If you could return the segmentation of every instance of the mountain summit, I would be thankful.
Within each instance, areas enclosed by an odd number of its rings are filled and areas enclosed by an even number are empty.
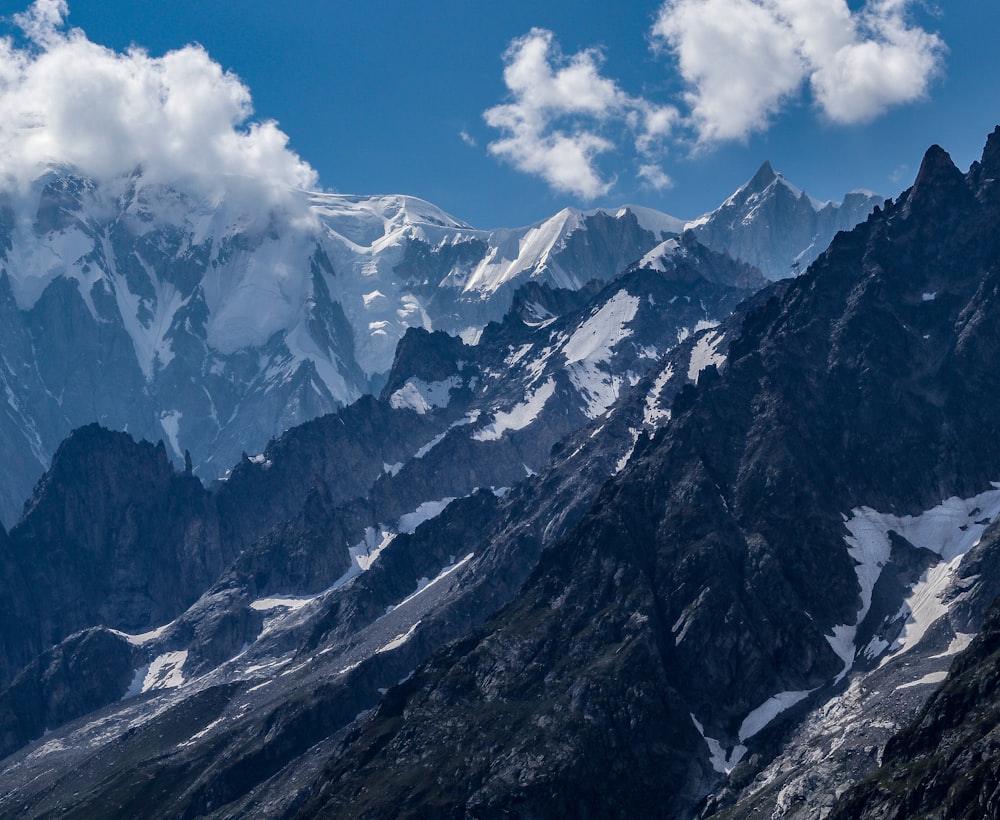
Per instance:
[[[757,267],[772,281],[801,273],[828,245],[838,231],[850,229],[865,218],[883,200],[871,192],[855,191],[847,194],[842,203],[817,201],[792,184],[765,161],[751,179],[714,211],[686,224],[685,228],[692,231],[706,246],[722,251]]]

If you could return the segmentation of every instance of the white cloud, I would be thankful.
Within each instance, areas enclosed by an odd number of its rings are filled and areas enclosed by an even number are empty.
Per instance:
[[[809,86],[815,104],[826,117],[839,124],[868,121],[892,106],[921,99],[940,65],[945,47],[940,38],[908,23],[907,14],[914,0],[869,0],[861,10],[852,11],[844,0],[666,0],[653,27],[654,42],[673,53],[688,88],[684,98],[690,109],[690,122],[702,143],[744,138],[751,132],[764,130],[783,105],[800,95],[804,84]]]
[[[640,164],[637,174],[644,181],[645,185],[655,190],[663,190],[672,187],[673,183],[672,179],[663,171],[661,167],[655,164]]]
[[[29,39],[38,44],[46,45],[50,43],[58,36],[56,32],[62,27],[65,18],[69,12],[67,0],[36,0],[36,2],[24,12],[14,15],[14,21],[22,30]]]
[[[464,129],[459,132],[460,139],[467,145],[471,147],[477,147],[477,142],[475,138]]]
[[[205,196],[220,197],[233,187],[269,201],[282,198],[289,186],[316,187],[317,173],[287,146],[288,138],[273,121],[253,122],[250,92],[234,73],[225,72],[200,46],[191,45],[155,58],[137,47],[120,54],[89,41],[80,29],[68,29],[63,21],[68,10],[65,0],[37,0],[27,11],[13,18],[28,40],[22,48],[9,37],[0,39],[0,182],[24,186],[54,165],[72,165],[84,174],[103,181],[142,168],[146,180],[180,185]]]
[[[817,65],[810,77],[810,83],[819,105],[830,118],[838,122],[857,122],[871,119],[892,105],[917,100],[925,95],[929,83],[939,70],[944,51],[944,43],[938,37],[919,28],[906,25],[905,4],[899,0],[880,0],[858,14],[854,31],[858,36]]]
[[[591,48],[569,57],[563,56],[551,31],[536,28],[512,42],[505,54],[504,78],[512,101],[493,107],[483,113],[487,124],[500,130],[503,136],[488,145],[489,152],[512,163],[518,170],[541,177],[554,189],[591,200],[608,192],[616,180],[604,177],[597,163],[599,157],[615,150],[617,144],[611,138],[626,129],[640,154],[652,155],[671,130],[678,114],[672,106],[654,106],[644,99],[632,97],[621,90],[615,82],[601,75],[602,54]]]
[[[801,84],[801,61],[785,27],[766,10],[751,0],[680,0],[665,5],[654,27],[654,35],[669,43],[676,54],[681,74],[693,89],[684,95],[694,124],[703,140],[723,140],[741,137],[751,130],[763,130],[769,115]]]

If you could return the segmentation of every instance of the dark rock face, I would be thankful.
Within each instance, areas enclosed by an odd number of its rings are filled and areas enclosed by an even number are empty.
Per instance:
[[[126,694],[134,674],[134,650],[125,639],[103,628],[94,628],[74,635],[42,654],[17,676],[14,682],[0,697],[0,755],[6,756],[41,735],[49,727],[57,727],[120,699]]]
[[[478,632],[438,655],[391,695],[334,753],[298,816],[323,812],[371,817],[418,816],[429,810],[459,815],[590,816],[682,815],[720,784],[701,734],[718,739],[725,751],[750,738],[741,727],[747,715],[777,693],[831,688],[845,664],[827,639],[838,625],[854,624],[860,607],[858,578],[844,542],[843,514],[863,505],[901,514],[927,509],[948,496],[970,497],[988,487],[1000,467],[1000,446],[992,435],[1000,347],[995,329],[1000,304],[996,201],[979,185],[977,171],[963,176],[933,148],[913,189],[850,234],[841,234],[806,274],[747,316],[720,375],[713,368],[674,403],[674,419],[600,495],[580,524],[544,554],[517,598]]]
[[[11,579],[3,608],[3,676],[4,681],[34,655],[79,629],[100,624],[124,630],[138,630],[173,619],[197,598],[235,556],[221,545],[214,502],[196,478],[175,472],[162,444],[136,443],[130,436],[91,425],[75,432],[55,454],[53,466],[36,489],[23,518],[7,540],[4,550],[5,575]]]
[[[441,331],[431,333],[421,328],[409,328],[397,346],[393,364],[380,396],[387,399],[397,390],[404,386],[407,379],[416,378],[428,383],[442,381],[461,372],[463,362],[472,362],[476,353],[459,339]]]
[[[599,269],[621,271],[640,258],[664,237],[642,228],[635,214],[626,209],[616,216],[602,211],[586,218],[584,230],[577,230],[570,234],[560,252],[553,255],[550,266],[563,271],[557,283],[564,287],[572,286],[572,281],[559,281],[564,277],[580,277],[580,271],[588,270],[596,257],[599,261]],[[577,286],[584,285],[585,281],[578,281]]]

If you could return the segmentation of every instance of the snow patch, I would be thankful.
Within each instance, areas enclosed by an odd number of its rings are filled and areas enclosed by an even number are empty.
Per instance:
[[[511,353],[505,360],[505,365],[508,367],[513,367],[532,349],[533,345],[532,343],[528,343],[515,350],[511,347]]]
[[[398,533],[412,534],[421,524],[438,516],[456,497],[447,497],[436,501],[429,501],[421,503],[415,511],[401,516],[397,525]]]
[[[160,424],[166,435],[171,448],[178,458],[184,458],[184,453],[179,444],[178,438],[179,432],[179,424],[183,414],[177,410],[161,413],[160,420]]]
[[[965,650],[971,643],[975,634],[958,632],[954,637],[947,648],[943,652],[929,657],[929,659],[941,659],[952,656]]]
[[[292,611],[296,611],[300,609],[310,602],[316,599],[317,596],[277,596],[261,598],[254,601],[249,605],[251,609],[258,611],[268,611],[279,608],[283,608]]]
[[[136,696],[142,693],[143,689],[143,684],[146,678],[149,668],[149,664],[144,664],[136,669],[132,680],[125,694],[123,695],[122,700],[128,699]]]
[[[448,432],[447,430],[439,434],[422,446],[415,452],[413,457],[417,459],[423,458],[428,453],[444,439]]]
[[[428,382],[415,378],[410,379],[400,388],[392,393],[389,399],[390,406],[395,410],[410,409],[421,415],[427,413],[434,407],[440,408],[447,407],[450,399],[450,391],[461,386],[461,378],[457,375],[445,380]]]
[[[207,735],[214,729],[227,721],[227,717],[224,715],[210,723],[201,730],[190,737],[188,740],[178,744],[178,747],[185,747],[193,745],[199,740]],[[254,689],[259,688],[254,686]],[[269,681],[265,683],[271,683]]]
[[[473,424],[477,421],[481,413],[479,410],[473,410],[457,421],[451,424],[449,428],[436,436],[428,442],[420,447],[414,454],[413,458],[422,458],[425,456],[442,441],[450,430],[457,427]]]
[[[967,499],[951,498],[916,516],[899,516],[881,513],[867,507],[852,509],[852,518],[844,522],[850,534],[844,538],[854,562],[860,590],[861,604],[854,625],[838,625],[827,639],[834,650],[844,661],[845,667],[836,680],[842,679],[852,667],[855,653],[854,643],[857,627],[864,619],[870,607],[872,591],[891,553],[890,532],[894,532],[916,547],[926,549],[940,556],[942,561],[930,568],[913,587],[901,611],[908,618],[903,631],[881,664],[915,646],[929,629],[949,609],[939,598],[949,584],[964,555],[977,544],[986,527],[1000,512],[1000,489],[994,489]],[[866,653],[876,648],[869,643]]]
[[[882,526],[887,530],[893,530],[916,547],[929,550],[939,555],[942,561],[928,569],[912,588],[902,610],[907,619],[902,632],[890,651],[894,658],[916,646],[934,623],[948,612],[948,606],[941,599],[942,593],[948,588],[965,554],[978,543],[989,522],[1000,515],[1000,490],[994,489],[968,499],[952,498],[918,516],[897,517],[889,515],[882,515]]]
[[[661,404],[660,394],[674,374],[673,366],[668,364],[655,379],[652,387],[645,399],[643,414],[643,425],[649,427],[657,427],[669,422],[671,414],[670,408],[664,408]]]
[[[862,651],[862,653],[868,660],[873,660],[883,653],[891,644],[877,635],[873,637]]]
[[[805,690],[803,691],[788,691],[776,694],[748,714],[741,724],[738,735],[739,740],[743,743],[757,734],[769,724],[780,714],[806,698],[813,690]]]
[[[725,337],[724,332],[713,331],[702,336],[694,346],[689,363],[688,379],[697,383],[700,373],[710,365],[720,366],[726,361],[726,355],[717,353],[718,347]]]
[[[582,361],[597,362],[608,361],[619,342],[631,334],[625,326],[634,319],[641,300],[625,291],[621,290],[590,317],[577,329],[563,347],[563,352],[567,365]]]
[[[747,752],[747,748],[742,745],[737,745],[728,756],[725,752],[718,740],[707,736],[702,725],[692,713],[690,716],[693,724],[706,743],[710,754],[710,761],[713,769],[719,773],[728,775],[742,759]]]
[[[948,670],[939,670],[925,674],[922,678],[897,686],[895,690],[900,690],[925,685],[931,685],[941,683],[947,678]]]
[[[160,655],[150,663],[142,684],[141,692],[144,693],[149,691],[181,687],[185,681],[182,670],[188,656],[188,650],[169,652]]]
[[[463,343],[473,347],[478,345],[483,332],[483,328],[472,326],[464,329],[458,334]]]
[[[376,650],[376,654],[386,653],[394,650],[402,646],[410,639],[421,622],[419,619],[406,632],[399,635],[378,649]]]
[[[473,434],[473,439],[477,441],[497,441],[505,432],[521,430],[527,427],[536,419],[555,390],[555,380],[550,377],[547,381],[528,395],[524,401],[505,411],[496,412],[492,423]]]
[[[913,585],[899,614],[906,617],[902,632],[890,649],[890,655],[883,659],[883,663],[891,657],[897,657],[917,645],[932,625],[949,611],[949,607],[940,598],[949,585],[963,557],[959,556],[949,562],[940,562],[927,570],[918,582]]]
[[[624,383],[622,377],[604,371],[594,363],[589,361],[582,361],[569,366],[567,370],[569,378],[574,387],[584,401],[584,413],[590,419],[599,418],[612,406],[619,396]]]
[[[637,267],[641,269],[648,269],[661,272],[666,272],[667,268],[664,262],[664,257],[677,250],[680,246],[679,242],[675,239],[668,239],[655,247],[650,251],[637,263]]]
[[[474,553],[470,553],[462,559],[443,568],[437,576],[432,580],[422,579],[418,582],[416,591],[407,597],[398,604],[390,608],[390,610],[399,608],[406,604],[436,585],[468,562],[474,557]]]
[[[110,631],[124,638],[131,644],[137,646],[143,645],[163,635],[174,622],[170,622],[147,632],[135,635],[112,629]]]
[[[631,444],[628,450],[620,457],[615,466],[615,475],[619,474],[626,467],[634,452],[641,431],[635,428],[630,428],[629,430],[631,437]]]
[[[326,592],[336,590],[371,567],[384,549],[388,547],[396,537],[396,533],[381,529],[377,530],[373,527],[366,527],[364,540],[349,549],[350,567]]]

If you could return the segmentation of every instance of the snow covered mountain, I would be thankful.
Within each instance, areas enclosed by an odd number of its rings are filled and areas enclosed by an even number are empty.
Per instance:
[[[849,230],[867,217],[875,206],[882,204],[882,198],[870,191],[852,191],[840,202],[819,202],[795,186],[765,161],[755,175],[714,211],[684,225],[707,246],[758,267],[767,278],[775,280],[798,275],[827,247],[838,231]]]
[[[546,550],[514,600],[482,628],[437,654],[389,692],[376,710],[316,754],[308,797],[282,801],[279,791],[264,791],[291,816],[351,813],[380,818],[420,811],[422,805],[469,815],[823,817],[851,782],[875,769],[882,745],[915,713],[977,630],[998,587],[996,522],[1000,509],[1000,448],[996,440],[998,275],[1000,132],[996,129],[981,160],[963,175],[940,148],[929,149],[913,187],[849,234],[841,234],[804,276],[761,293],[728,336],[723,359],[675,395],[668,425],[634,450],[623,470],[603,487],[583,518]],[[935,772],[907,769],[902,750],[928,748],[935,718],[948,727],[956,714],[983,723],[961,688],[992,680],[992,664],[953,688],[892,753],[892,771],[922,785],[916,805],[933,813],[949,770],[940,764],[957,751],[953,733],[938,751]],[[980,774],[968,772],[957,805],[970,806],[995,783],[993,752]],[[884,816],[903,801],[884,780],[868,787],[870,816]],[[993,648],[988,641],[958,667],[967,674]]]
[[[0,518],[10,525],[59,443],[73,428],[93,421],[155,441],[162,438],[177,465],[189,451],[197,475],[217,478],[245,452],[256,453],[288,427],[334,410],[382,387],[399,341],[409,327],[443,330],[473,343],[486,324],[504,316],[518,287],[528,281],[576,290],[591,280],[607,282],[685,227],[682,221],[645,208],[587,211],[566,210],[536,225],[514,230],[477,231],[428,203],[406,196],[361,197],[298,191],[255,214],[224,199],[208,201],[144,179],[141,173],[102,185],[57,168],[30,187],[0,196],[0,375],[8,400],[0,409],[0,440],[8,457],[0,468]]]

